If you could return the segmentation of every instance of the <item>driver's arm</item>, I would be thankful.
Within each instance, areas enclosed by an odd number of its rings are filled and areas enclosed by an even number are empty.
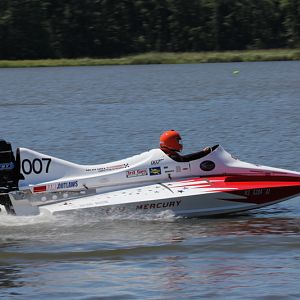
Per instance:
[[[184,162],[188,162],[194,160],[199,159],[203,157],[212,152],[212,148],[211,147],[207,147],[205,148],[199,152],[194,153],[186,155],[181,156],[181,161]]]

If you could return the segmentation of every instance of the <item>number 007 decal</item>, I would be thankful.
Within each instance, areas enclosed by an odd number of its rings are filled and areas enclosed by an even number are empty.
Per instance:
[[[32,160],[32,161],[28,159],[24,159],[22,162],[22,172],[27,175],[31,174],[32,173],[39,174],[44,171],[46,172],[44,173],[48,173],[51,162],[51,158],[44,158],[40,159],[36,158]]]

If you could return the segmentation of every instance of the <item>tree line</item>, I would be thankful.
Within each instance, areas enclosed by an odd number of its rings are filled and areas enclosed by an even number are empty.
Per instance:
[[[300,0],[145,0],[0,0],[0,59],[37,59],[46,58],[115,57],[152,51],[170,52],[217,51],[253,49],[284,48],[296,48],[300,46]]]

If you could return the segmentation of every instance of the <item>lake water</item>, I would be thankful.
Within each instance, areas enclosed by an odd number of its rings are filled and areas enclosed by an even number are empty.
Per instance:
[[[159,135],[165,130],[173,128],[182,134],[185,153],[197,151],[205,146],[219,143],[232,154],[246,161],[300,171],[300,62],[252,63],[87,67],[13,69],[0,69],[0,137],[11,142],[14,147],[26,147],[78,163],[95,164],[123,158],[158,147]],[[175,218],[169,215],[141,217],[114,216],[103,218],[87,214],[80,217],[24,217],[0,216],[0,299],[259,299],[300,299],[300,197],[292,200],[253,212],[225,218],[195,219]]]

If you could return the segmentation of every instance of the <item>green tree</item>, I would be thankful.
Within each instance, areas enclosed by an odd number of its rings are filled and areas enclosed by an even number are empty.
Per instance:
[[[55,57],[117,57],[122,55],[152,51],[193,51],[254,49],[284,47],[296,47],[300,45],[300,0],[188,0],[41,0],[0,0],[0,59],[28,59]]]
[[[283,12],[284,16],[284,20],[283,22],[285,30],[285,36],[287,43],[288,47],[300,47],[300,0],[283,0],[281,1],[281,5]]]
[[[46,58],[51,56],[51,50],[49,46],[49,40],[48,23],[45,17],[45,7],[43,1],[35,0],[17,1],[19,0],[11,0],[7,2],[6,9],[2,17],[2,27],[5,31],[1,33],[1,45],[3,42],[3,45],[5,58],[14,59],[25,59]]]

